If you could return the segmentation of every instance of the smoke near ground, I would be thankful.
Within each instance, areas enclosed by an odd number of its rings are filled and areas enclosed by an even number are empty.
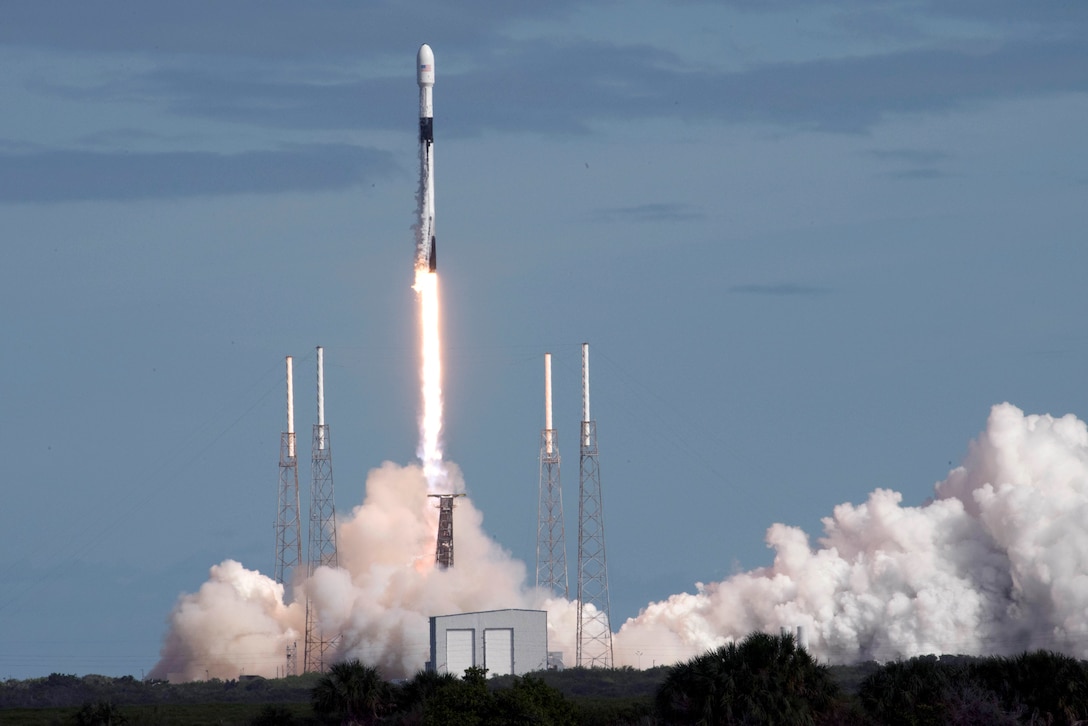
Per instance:
[[[457,499],[455,541],[457,562],[465,564],[445,570],[434,566],[438,512],[421,467],[387,463],[369,473],[364,502],[338,523],[339,569],[319,568],[312,578],[295,586],[289,607],[284,605],[284,588],[268,577],[229,560],[212,568],[209,581],[196,593],[182,596],[170,618],[170,630],[151,677],[180,681],[209,678],[237,678],[240,674],[283,675],[287,648],[297,643],[300,664],[303,652],[305,596],[312,597],[322,631],[342,635],[336,658],[357,657],[380,668],[386,677],[410,676],[423,667],[429,655],[429,616],[501,608],[548,609],[550,650],[564,650],[568,663],[573,662],[576,608],[565,600],[554,599],[526,585],[526,568],[483,532],[483,516],[467,497]],[[465,487],[457,466],[446,464],[446,477],[459,491]]]
[[[933,499],[920,506],[903,506],[900,493],[878,488],[863,504],[840,504],[824,522],[824,533],[815,547],[801,529],[781,524],[771,525],[766,540],[776,553],[773,564],[655,602],[622,625],[614,640],[616,665],[663,664],[687,658],[756,630],[804,627],[808,645],[818,658],[833,662],[896,658],[927,653],[1006,654],[1042,647],[1081,656],[1088,645],[1088,427],[1073,416],[1026,415],[1011,404],[994,406],[984,431],[970,446],[963,464],[936,485]],[[567,665],[575,660],[576,605],[527,587],[525,567],[483,532],[483,517],[467,497],[458,500],[455,537],[458,566],[445,570],[433,567],[437,514],[420,467],[385,464],[368,477],[365,501],[338,525],[341,570],[321,569],[284,604],[282,587],[230,560],[212,568],[210,579],[197,593],[183,596],[170,617],[170,629],[152,676],[183,680],[254,673],[271,676],[282,672],[287,647],[297,641],[301,658],[305,592],[313,598],[323,627],[343,635],[338,655],[380,666],[387,677],[410,675],[426,663],[430,615],[513,607],[545,609],[549,611],[549,649],[563,651]],[[459,491],[465,486],[459,471],[447,463],[449,477]]]
[[[620,663],[634,664],[630,646],[666,661],[687,658],[756,630],[803,627],[811,651],[830,662],[890,659],[928,653],[1005,654],[1043,647],[1083,657],[1088,637],[1088,427],[1073,416],[1027,415],[1009,403],[993,407],[985,431],[972,443],[963,464],[936,486],[934,499],[921,506],[903,506],[900,493],[878,488],[862,505],[841,504],[824,520],[824,534],[815,548],[801,529],[776,523],[768,529],[767,542],[776,552],[772,565],[651,604],[623,625],[615,640],[629,646],[616,655]]]

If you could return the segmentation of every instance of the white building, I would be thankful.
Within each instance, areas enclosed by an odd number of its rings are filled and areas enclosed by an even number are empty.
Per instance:
[[[473,666],[486,668],[489,677],[504,675],[522,675],[529,672],[544,670],[548,667],[547,634],[547,611],[508,609],[437,616],[430,617],[430,658],[428,669],[443,673],[449,673],[462,677],[466,669]]]

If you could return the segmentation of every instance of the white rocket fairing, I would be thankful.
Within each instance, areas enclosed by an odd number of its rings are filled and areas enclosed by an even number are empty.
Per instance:
[[[417,266],[426,263],[430,272],[436,272],[436,245],[434,211],[433,129],[433,116],[432,93],[435,80],[434,54],[429,45],[423,43],[417,54],[417,79],[420,95],[420,107],[419,132],[421,176],[420,234],[417,244]]]

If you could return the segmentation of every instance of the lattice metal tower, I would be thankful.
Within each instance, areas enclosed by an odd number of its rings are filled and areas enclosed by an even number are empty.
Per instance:
[[[454,499],[465,494],[432,494],[428,496],[438,499],[439,519],[435,558],[436,566],[443,569],[454,567],[453,519]]]
[[[338,562],[330,429],[325,422],[323,364],[323,347],[317,346],[317,399],[318,423],[313,426],[309,523],[308,528],[307,573],[310,578],[320,566],[337,568]],[[304,645],[304,672],[324,672],[326,668],[326,652],[335,645],[338,635],[323,632],[317,621],[316,607],[308,596],[306,604],[306,629]]]
[[[276,540],[274,574],[275,582],[289,585],[294,569],[302,564],[300,512],[294,419],[292,356],[286,356],[287,412],[287,430],[281,436],[279,475],[278,515],[274,526]]]
[[[580,440],[580,490],[579,513],[577,661],[578,667],[598,667],[611,668],[613,663],[612,634],[610,628],[610,609],[606,562],[603,507],[599,471],[596,425],[590,416],[588,343],[583,343],[582,351],[583,415]]]
[[[545,426],[541,435],[539,486],[536,580],[537,587],[547,588],[569,600],[569,586],[567,570],[564,523],[560,477],[560,459],[557,432],[553,427],[552,416],[551,353],[545,353]]]
[[[290,645],[286,646],[286,653],[285,676],[293,676],[297,675],[297,642],[294,642]]]

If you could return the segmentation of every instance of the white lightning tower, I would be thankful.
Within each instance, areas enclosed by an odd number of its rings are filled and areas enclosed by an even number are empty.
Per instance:
[[[308,577],[312,577],[317,569],[322,566],[337,568],[338,562],[330,430],[325,422],[323,360],[323,348],[317,346],[317,400],[318,422],[313,428],[309,519],[308,534]],[[307,596],[306,611],[306,630],[304,646],[304,672],[324,672],[327,666],[327,651],[334,646],[337,637],[324,632],[317,621],[316,607]]]
[[[554,591],[569,600],[569,594],[560,472],[560,458],[557,432],[553,427],[552,402],[551,353],[545,353],[545,425],[541,435],[541,445],[539,457],[539,490],[536,585]]]
[[[289,584],[295,568],[302,564],[300,526],[300,511],[294,421],[293,382],[292,356],[286,356],[287,430],[281,434],[277,519],[274,526],[276,543],[274,581],[285,585]]]
[[[590,414],[589,377],[589,343],[582,343],[583,416],[580,438],[580,488],[579,509],[577,663],[578,667],[596,667],[611,668],[613,663],[612,633],[610,627],[610,609],[606,562],[603,506],[599,470],[596,425]]]

